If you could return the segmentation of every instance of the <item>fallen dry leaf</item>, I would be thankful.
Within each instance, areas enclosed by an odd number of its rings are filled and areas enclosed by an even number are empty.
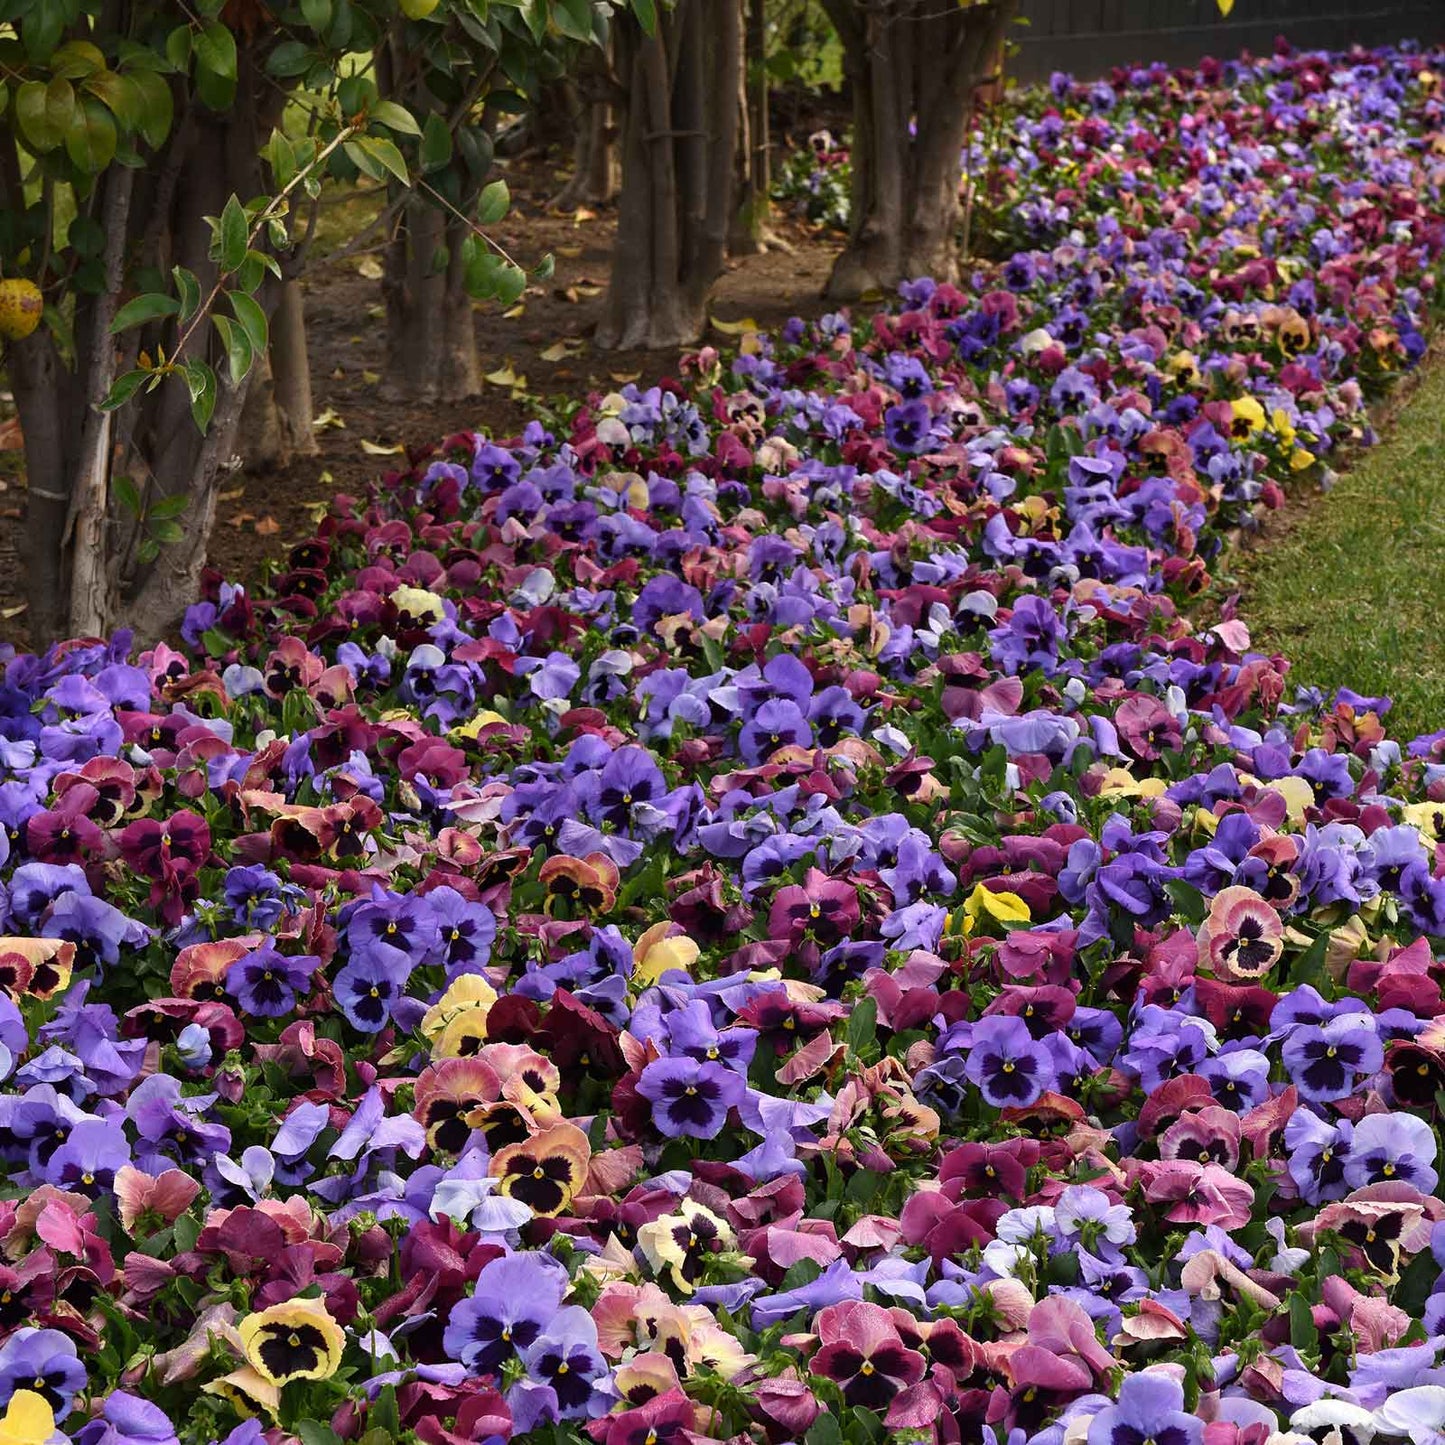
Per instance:
[[[0,423],[0,450],[17,450],[23,447],[23,438],[20,421],[17,416]]]
[[[218,493],[218,500],[225,502],[233,501],[244,495],[244,486]]]
[[[519,303],[502,313],[505,319],[516,319],[522,316],[525,311],[525,303]]]
[[[382,265],[374,256],[366,256],[359,260],[356,268],[359,275],[368,280],[379,280],[383,278],[384,272]]]
[[[313,419],[313,426],[314,430],[344,429],[346,424],[342,416],[333,407],[327,407]]]
[[[383,456],[401,454],[404,450],[404,446],[400,443],[389,445],[371,441],[363,438],[360,442],[361,449],[370,455]]]
[[[260,535],[267,536],[274,535],[280,531],[280,525],[273,516],[269,514],[256,521],[254,530]]]
[[[638,380],[641,375],[640,371],[633,372],[617,372],[609,373],[611,380],[620,384],[626,384]]]
[[[255,514],[248,511],[242,511],[227,519],[228,525],[239,529],[246,523],[255,519]]]

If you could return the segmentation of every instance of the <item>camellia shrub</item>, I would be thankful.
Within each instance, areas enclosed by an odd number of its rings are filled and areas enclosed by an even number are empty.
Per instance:
[[[1227,530],[1370,435],[1366,400],[1422,356],[1445,242],[1439,53],[1279,55],[1220,74],[1143,72],[1101,105],[1040,115],[1031,141],[1072,215],[1066,234],[975,276],[975,295],[920,279],[863,334],[841,314],[691,358],[683,380],[596,397],[505,442],[461,434],[331,512],[256,596],[214,578],[173,645],[136,654],[124,634],[6,658],[0,700],[0,1156],[0,1431],[6,1444],[486,1442],[1087,1441],[1089,1445],[1436,1440],[1445,1426],[1445,1203],[1438,1194],[1438,1124],[1445,1077],[1445,733],[1390,740],[1384,699],[1299,689],[1228,610],[1206,627],[1187,613]]]

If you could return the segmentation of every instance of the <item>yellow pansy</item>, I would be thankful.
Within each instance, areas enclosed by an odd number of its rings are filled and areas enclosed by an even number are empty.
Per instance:
[[[1312,787],[1304,778],[1292,775],[1273,780],[1268,786],[1285,798],[1288,819],[1295,824],[1303,823],[1306,810],[1315,806],[1316,800]]]
[[[1235,399],[1230,403],[1234,420],[1233,433],[1235,437],[1251,436],[1263,429],[1266,423],[1266,414],[1260,402],[1251,395]]]
[[[423,1017],[420,1030],[432,1042],[434,1058],[464,1057],[475,1053],[487,1038],[486,1028],[488,1015],[497,998],[496,992],[483,976],[475,974],[465,974],[458,977]]]
[[[1405,805],[1401,811],[1402,822],[1419,830],[1423,837],[1432,842],[1439,841],[1442,835],[1442,824],[1445,824],[1445,805],[1430,802]]]
[[[507,720],[502,714],[489,709],[482,709],[467,721],[450,729],[451,734],[464,737],[475,741],[483,729],[494,724],[506,724]]]
[[[293,1299],[250,1315],[240,1322],[239,1333],[246,1360],[263,1380],[278,1387],[297,1379],[325,1380],[339,1368],[344,1347],[344,1335],[340,1326],[329,1314],[322,1299]]]
[[[1031,914],[1027,903],[1017,894],[1005,891],[993,892],[980,883],[976,885],[963,906],[964,924],[964,934],[972,934],[982,918],[1002,924],[1025,924],[1031,921]]]
[[[400,613],[417,620],[440,621],[444,615],[443,601],[439,596],[426,589],[401,584],[390,595],[390,600]]]
[[[1125,767],[1113,767],[1104,774],[1099,793],[1099,797],[1154,797],[1163,795],[1167,786],[1166,780],[1152,776],[1137,780]]]
[[[57,1433],[54,1413],[46,1398],[34,1390],[19,1389],[14,1392],[0,1421],[0,1445],[46,1445]]]
[[[634,946],[633,981],[643,987],[653,985],[665,973],[671,970],[689,971],[699,956],[700,949],[696,942],[684,935],[671,933],[672,924],[665,922],[653,926],[640,936]]]

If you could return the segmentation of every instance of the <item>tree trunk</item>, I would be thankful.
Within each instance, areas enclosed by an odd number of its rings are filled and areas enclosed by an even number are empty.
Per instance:
[[[617,190],[615,137],[612,107],[605,93],[605,79],[584,69],[568,87],[573,133],[573,170],[565,185],[549,203],[549,209],[570,212],[583,205],[594,206],[609,204]]]
[[[283,443],[276,397],[273,363],[269,355],[256,357],[238,432],[238,442],[243,467],[247,472],[257,473],[285,467],[290,455]]]
[[[462,401],[480,391],[480,374],[470,298],[466,292],[463,244],[469,233],[465,224],[419,196],[409,199],[385,254],[383,288],[386,307],[386,358],[381,393],[386,399],[414,403]]]
[[[742,87],[739,106],[741,134],[738,157],[737,200],[728,249],[732,255],[755,254],[765,249],[771,198],[771,149],[766,43],[765,0],[746,0],[744,63],[740,79]]]
[[[104,255],[105,287],[91,311],[89,334],[77,343],[86,347],[90,358],[85,390],[86,410],[82,425],[79,456],[62,545],[71,544],[72,566],[69,627],[72,636],[98,636],[105,631],[110,618],[110,588],[107,564],[108,544],[109,485],[113,455],[112,413],[99,409],[115,380],[117,343],[111,334],[123,278],[134,174],[128,166],[113,166],[106,171],[103,183],[102,222],[106,235]]]
[[[734,204],[734,168],[737,143],[741,32],[737,0],[681,0],[672,10],[659,13],[656,34],[647,37],[633,19],[620,21],[616,34],[618,69],[628,92],[623,131],[622,185],[612,279],[596,342],[602,348],[671,348],[696,342],[705,326],[707,300],[723,266]]]
[[[319,449],[313,426],[314,411],[304,310],[304,295],[300,280],[290,279],[282,284],[270,336],[270,366],[276,423],[283,452],[288,458],[316,455]]]
[[[61,400],[74,382],[66,370],[47,326],[24,340],[11,345],[7,352],[9,375],[23,433],[26,474],[28,622],[32,646],[38,651],[63,634],[68,616],[68,597],[62,543],[70,502],[71,461],[79,435],[65,424],[71,409]]]
[[[823,0],[840,38],[854,106],[853,176],[849,238],[830,275],[825,294],[839,300],[889,290],[905,279],[927,275],[941,281],[957,279],[955,239],[962,154],[974,91],[985,82],[1017,0],[990,0],[969,6],[932,7],[924,0],[906,0],[884,7],[847,0]]]

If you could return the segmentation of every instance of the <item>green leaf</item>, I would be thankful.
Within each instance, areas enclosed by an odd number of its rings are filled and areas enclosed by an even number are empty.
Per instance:
[[[533,271],[533,278],[537,280],[547,280],[552,278],[555,272],[555,255],[549,251],[541,259]]]
[[[234,37],[224,25],[212,21],[192,41],[196,62],[196,90],[204,104],[214,111],[228,110],[235,100],[237,84],[237,55]]]
[[[499,270],[496,285],[496,300],[504,307],[509,307],[519,299],[526,287],[526,276],[521,267],[509,262],[504,262]]]
[[[255,354],[246,331],[224,315],[215,314],[210,318],[221,337],[226,350],[228,368],[233,385],[239,385],[249,372],[254,362]]]
[[[116,379],[107,395],[100,404],[100,409],[104,411],[112,411],[125,404],[154,373],[141,369],[134,369],[123,374]]]
[[[173,69],[180,72],[185,71],[188,67],[193,48],[191,32],[187,25],[181,25],[172,30],[168,35],[165,42],[165,54]]]
[[[153,538],[144,537],[137,548],[137,555],[139,562],[143,565],[148,565],[154,562],[159,556],[159,545]]]
[[[56,78],[47,85],[39,81],[27,81],[16,92],[16,115],[21,133],[29,146],[38,153],[48,152],[61,145],[74,120],[76,105],[74,90],[68,80]]]
[[[84,97],[65,136],[65,146],[67,154],[74,165],[87,175],[96,175],[105,169],[115,157],[118,140],[116,125],[109,111],[97,101],[89,97]]]
[[[201,305],[201,292],[198,278],[186,268],[178,265],[172,269],[172,276],[176,286],[180,306],[179,315],[183,321],[189,321],[195,314]]]
[[[822,1413],[804,1436],[804,1445],[844,1445],[844,1438],[841,1425],[831,1413]]]
[[[404,185],[410,185],[410,176],[404,157],[393,142],[384,138],[366,135],[358,137],[355,143],[360,147],[385,171]]]
[[[303,74],[312,66],[313,52],[300,40],[287,40],[276,46],[266,59],[265,68],[270,75],[279,78],[293,78]]]
[[[436,110],[428,113],[423,131],[420,152],[420,164],[423,172],[428,173],[443,169],[450,163],[454,150],[451,132],[444,119]]]
[[[876,999],[869,995],[857,1002],[848,1018],[846,1029],[846,1038],[849,1049],[856,1055],[861,1055],[876,1042],[876,1029],[878,1012]]]
[[[150,534],[158,543],[165,545],[173,545],[183,540],[185,534],[183,528],[174,520],[163,520],[148,527]]]
[[[1301,1293],[1295,1292],[1289,1298],[1290,1344],[1299,1350],[1312,1352],[1318,1345],[1318,1332],[1313,1320],[1311,1306]]]
[[[111,487],[116,500],[123,510],[135,517],[139,518],[141,514],[141,501],[139,491],[133,478],[127,475],[119,475],[112,480]]]
[[[224,25],[217,21],[209,24],[194,37],[193,46],[197,62],[219,78],[234,81],[237,77],[237,49],[234,37]]]
[[[119,309],[109,329],[113,335],[161,318],[179,314],[182,308],[180,300],[162,293],[145,293],[134,298]]]
[[[587,42],[593,38],[592,8],[588,0],[554,0],[551,9],[551,21],[560,33],[572,39]]]
[[[249,227],[247,215],[237,196],[233,193],[226,202],[219,223],[219,248],[218,259],[221,270],[227,273],[235,271],[245,259],[249,240]]]
[[[154,149],[159,149],[164,143],[172,126],[174,114],[174,101],[170,87],[164,77],[153,71],[138,69],[128,72],[128,78],[140,94],[140,113],[135,125],[143,139]]]
[[[216,377],[211,367],[200,359],[191,359],[184,364],[183,371],[190,395],[192,416],[199,430],[204,434],[208,428],[216,401]]]
[[[369,119],[399,134],[419,137],[423,133],[415,118],[407,109],[393,101],[379,100],[370,107]]]
[[[123,128],[138,131],[144,114],[144,100],[140,89],[129,77],[107,69],[93,74],[83,82],[82,88],[105,105]]]
[[[191,499],[188,493],[181,493],[160,498],[148,509],[147,516],[155,520],[172,520],[181,516],[189,507]]]
[[[51,3],[37,3],[29,6],[20,26],[21,39],[28,57],[33,63],[42,64],[55,52],[66,24],[74,17],[66,4]],[[8,12],[7,16],[15,14],[13,10]]]
[[[327,1423],[312,1419],[304,1419],[297,1422],[296,1430],[304,1445],[341,1445],[340,1438],[332,1427]]]
[[[655,36],[657,27],[657,16],[655,0],[633,0],[633,11],[641,28],[648,37]]]
[[[505,217],[510,207],[510,196],[509,189],[505,181],[500,179],[489,184],[482,190],[477,203],[476,212],[478,223],[483,226],[495,225]]]
[[[267,351],[269,342],[269,328],[265,312],[252,296],[238,291],[228,293],[229,302],[255,353],[260,356]]]
[[[50,58],[49,65],[53,74],[71,80],[80,79],[106,70],[106,61],[103,52],[91,42],[79,39],[67,41],[56,48]]]
[[[333,10],[331,0],[300,0],[301,10],[307,24],[318,36],[323,34],[331,25]]]

